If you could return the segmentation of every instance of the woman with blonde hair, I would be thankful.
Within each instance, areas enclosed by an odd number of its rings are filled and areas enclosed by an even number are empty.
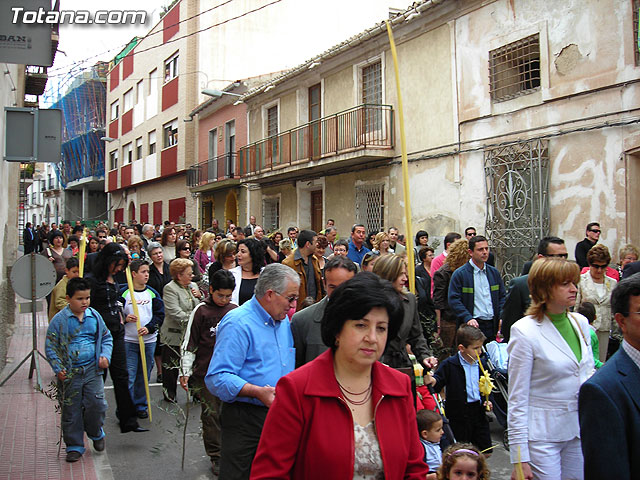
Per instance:
[[[541,258],[534,262],[528,277],[528,284],[532,301],[526,315],[512,326],[508,351],[509,394],[508,405],[509,440],[512,464],[521,462],[525,479],[569,478],[579,480],[584,478],[578,410],[578,394],[580,386],[595,372],[587,318],[568,311],[576,304],[577,284],[580,280],[580,269],[576,263],[556,258]],[[520,478],[515,465],[511,479]]]
[[[449,246],[448,254],[443,265],[433,274],[433,300],[436,312],[437,331],[442,341],[444,349],[441,358],[448,356],[453,353],[452,349],[455,347],[456,323],[456,316],[451,309],[448,302],[448,293],[449,285],[453,272],[468,262],[470,257],[468,240],[464,239],[458,239]]]
[[[592,325],[595,329],[598,339],[600,361],[604,363],[607,357],[609,338],[614,323],[610,304],[611,293],[617,282],[604,274],[611,260],[611,256],[607,247],[601,244],[596,244],[587,252],[588,271],[581,274],[577,294],[576,305],[580,306],[584,302],[589,302],[593,304],[596,310],[596,318]]]
[[[419,320],[417,300],[414,294],[406,290],[405,286],[408,280],[406,259],[394,254],[390,254],[380,257],[374,264],[373,273],[386,280],[390,281],[401,299],[403,310],[403,319],[397,334],[389,342],[381,361],[394,368],[411,367],[412,363],[405,348],[408,343],[419,363],[430,369],[435,367],[437,363],[423,335],[421,324]]]
[[[131,259],[139,259],[146,260],[146,255],[144,249],[144,244],[141,238],[136,235],[132,235],[127,241],[127,247],[129,250]]]
[[[194,259],[198,265],[202,273],[206,272],[209,264],[215,261],[214,252],[215,234],[211,232],[205,232],[201,234],[199,245],[194,238],[193,244],[199,246],[195,254]]]
[[[385,255],[394,253],[394,250],[390,248],[390,240],[388,234],[385,232],[378,232],[375,236],[372,242],[373,247],[372,252],[378,255]]]
[[[620,249],[618,259],[619,257],[618,269],[619,278],[621,280],[623,271],[626,265],[630,263],[638,261],[640,257],[640,252],[637,247],[632,244],[627,244]]]
[[[191,312],[198,304],[203,295],[192,280],[193,274],[193,262],[185,258],[176,258],[171,262],[169,267],[172,281],[163,288],[163,298],[165,309],[165,318],[160,330],[163,345],[162,354],[163,374],[162,374],[164,397],[167,402],[175,403],[177,390],[176,386],[178,378],[180,358],[180,347]]]
[[[216,245],[214,252],[214,262],[209,267],[208,274],[210,279],[214,273],[221,269],[229,271],[236,266],[236,243],[232,240],[224,238]]]

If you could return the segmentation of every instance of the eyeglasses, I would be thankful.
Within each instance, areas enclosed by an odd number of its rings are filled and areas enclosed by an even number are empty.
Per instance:
[[[594,229],[590,229],[592,230],[588,230],[593,233],[600,234],[601,232],[601,230]]]
[[[602,270],[603,270],[607,268],[607,265],[600,265],[592,264],[589,266],[595,269]]]
[[[275,293],[283,298],[285,298],[290,304],[298,300],[298,296],[293,296],[287,297],[278,292],[274,291],[274,293]]]
[[[189,251],[192,249],[189,247],[184,247],[179,249],[182,251]]]
[[[551,258],[560,258],[567,259],[568,257],[568,253],[563,253],[559,254],[545,254],[544,257]]]

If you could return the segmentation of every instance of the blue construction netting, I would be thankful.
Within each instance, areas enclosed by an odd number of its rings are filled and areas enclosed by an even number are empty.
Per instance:
[[[60,163],[56,165],[56,173],[61,184],[65,189],[68,183],[89,177],[105,178],[104,157],[105,157],[104,142],[100,139],[105,136],[106,106],[106,74],[108,65],[104,62],[100,62],[92,68],[77,75],[64,86],[66,90],[64,94],[59,94],[58,99],[50,107],[61,109],[63,122],[62,149],[62,158]]]

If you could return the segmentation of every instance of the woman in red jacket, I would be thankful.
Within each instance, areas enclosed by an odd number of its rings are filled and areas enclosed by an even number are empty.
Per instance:
[[[280,379],[277,385],[275,399],[267,416],[251,472],[251,479],[358,479],[362,478],[389,479],[424,479],[428,469],[423,461],[424,453],[418,437],[409,377],[378,362],[386,346],[388,338],[394,338],[402,321],[402,306],[392,284],[368,272],[362,272],[335,289],[326,308],[321,327],[323,341],[330,349],[311,362]]]

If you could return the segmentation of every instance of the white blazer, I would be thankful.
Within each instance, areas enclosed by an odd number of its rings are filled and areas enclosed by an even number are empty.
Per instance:
[[[574,313],[569,313],[569,319],[578,336],[581,347],[581,360],[579,364],[573,352],[547,316],[541,322],[530,316],[523,317],[512,326],[510,340],[507,348],[509,355],[508,371],[509,379],[508,425],[511,460],[512,464],[518,461],[518,447],[520,447],[521,462],[530,461],[528,445],[529,441],[559,442],[568,441],[580,436],[578,409],[578,394],[580,386],[595,372],[593,356],[590,343],[590,332],[588,322],[584,316]]]
[[[231,272],[234,277],[235,281],[235,287],[232,293],[231,303],[234,303],[235,305],[239,305],[239,296],[240,284],[242,280],[242,267],[239,265],[229,270],[230,274]]]

